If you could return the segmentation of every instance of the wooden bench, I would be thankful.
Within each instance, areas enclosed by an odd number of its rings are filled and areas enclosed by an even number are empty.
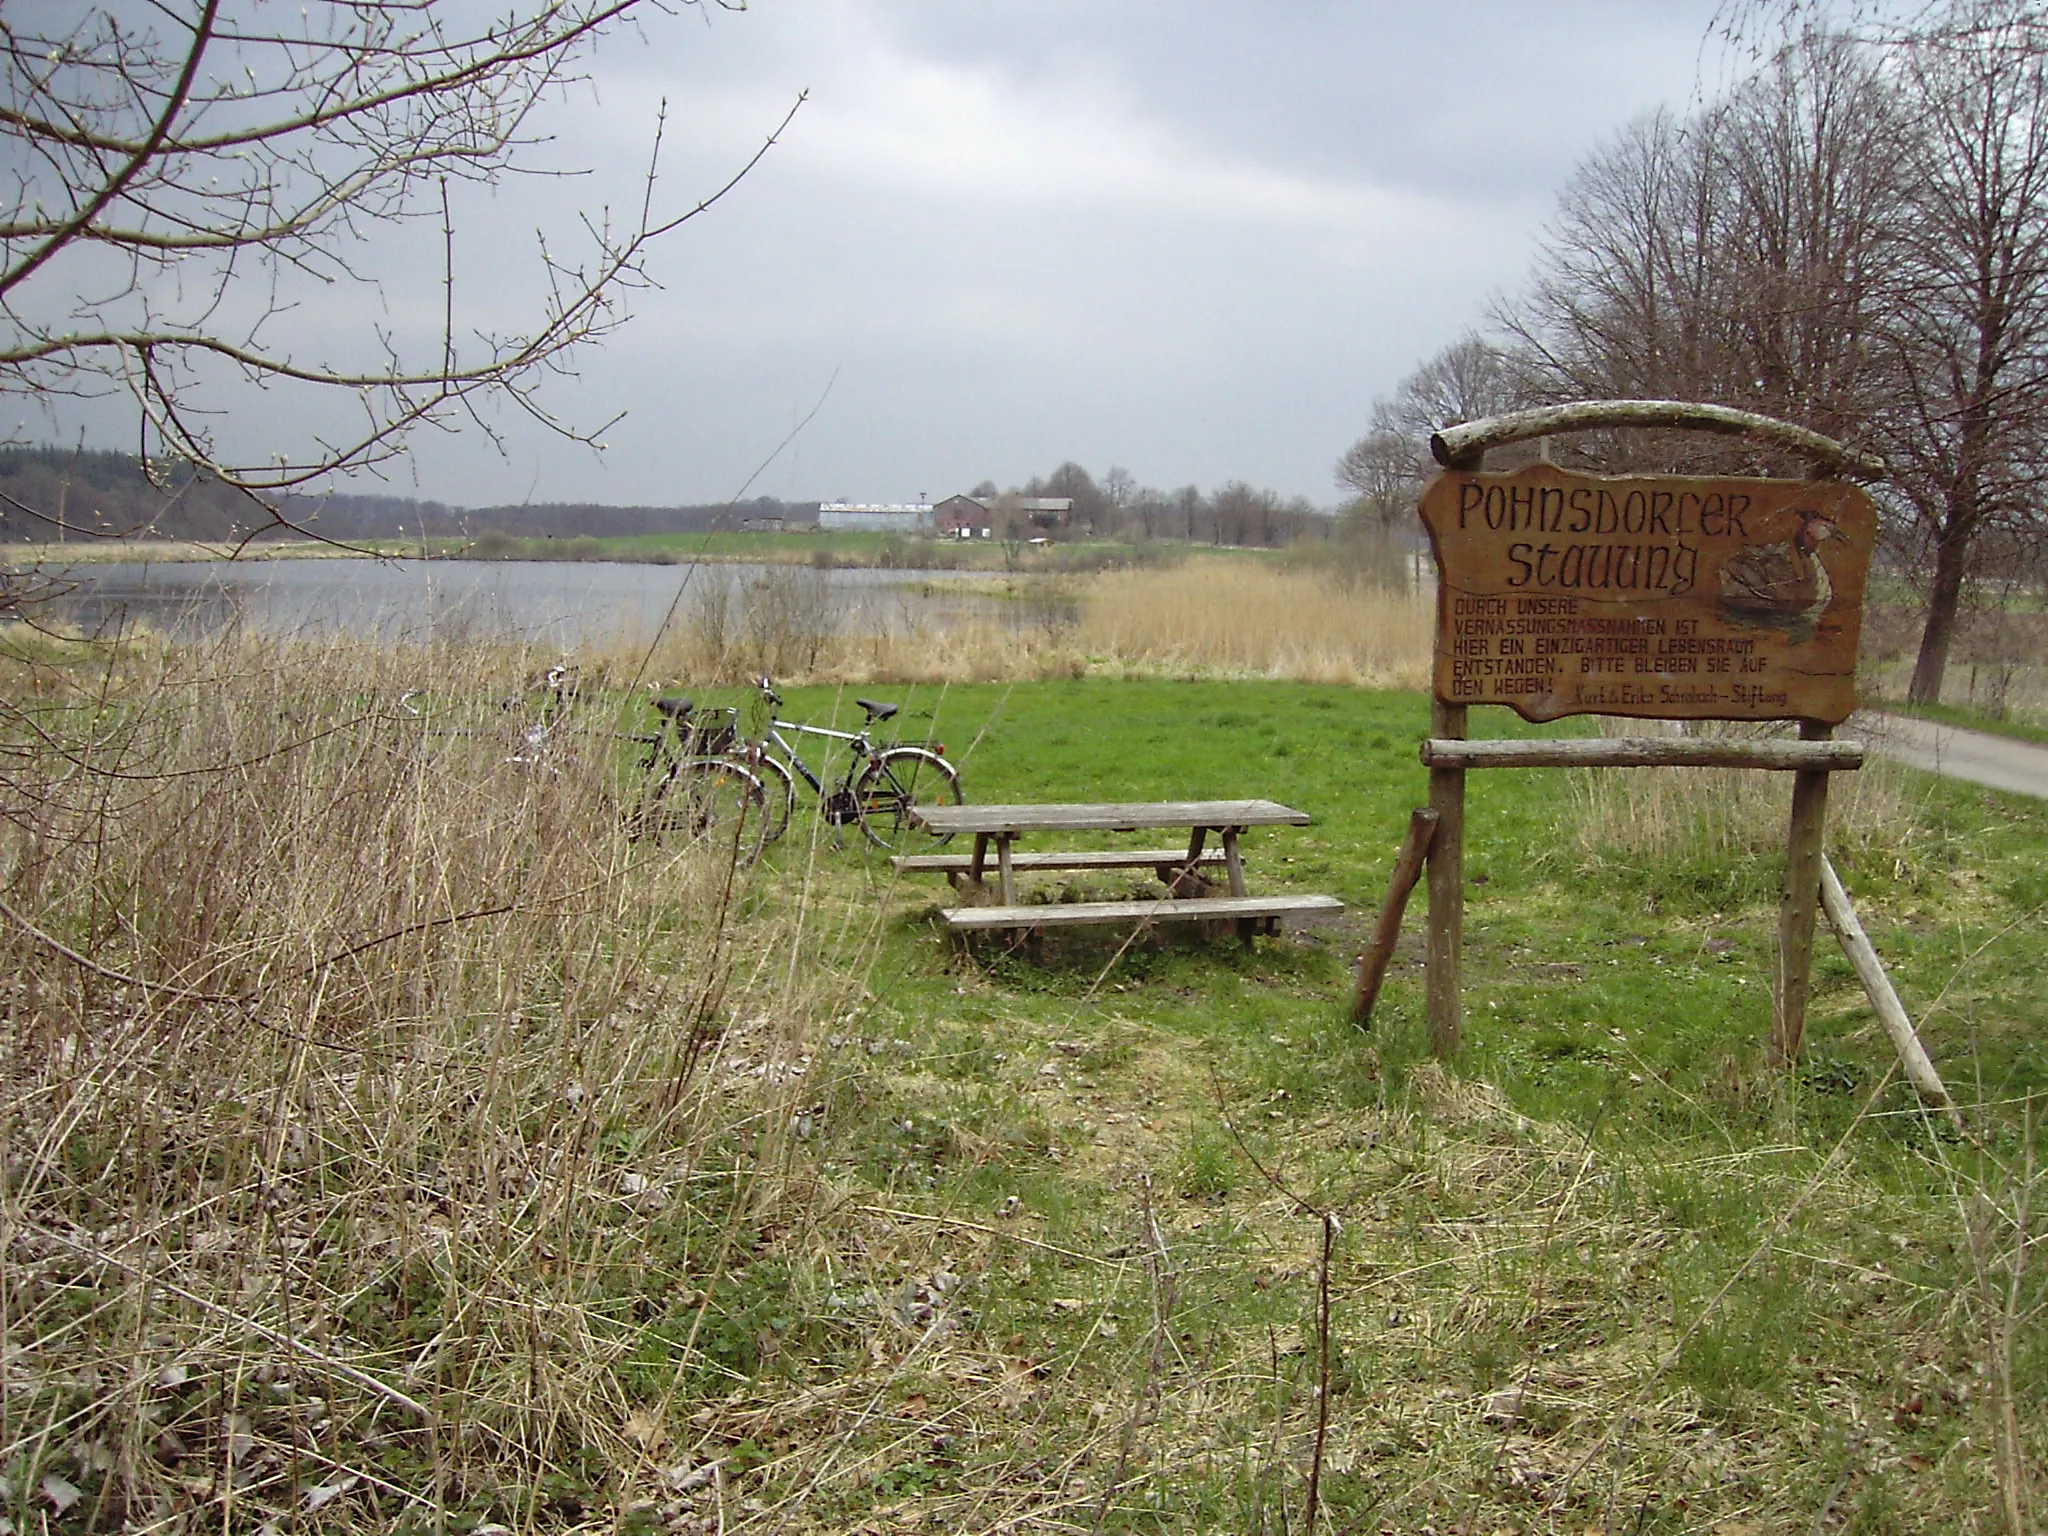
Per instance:
[[[944,909],[941,915],[953,931],[1008,930],[1091,924],[1197,921],[1235,921],[1242,937],[1260,929],[1273,933],[1282,917],[1308,922],[1332,919],[1343,912],[1343,902],[1323,894],[1261,897],[1170,898],[1138,901],[1053,903]]]

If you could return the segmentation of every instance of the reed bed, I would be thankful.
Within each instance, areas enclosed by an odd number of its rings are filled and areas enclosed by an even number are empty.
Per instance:
[[[731,685],[762,673],[817,682],[975,682],[1154,673],[1255,677],[1387,687],[1420,687],[1429,675],[1433,609],[1430,597],[1348,581],[1342,572],[1280,568],[1249,558],[1218,558],[1087,576],[1026,575],[946,590],[945,598],[973,597],[998,606],[998,613],[903,612],[845,626],[829,621],[821,574],[804,570],[774,570],[739,598],[711,589],[687,604],[657,638],[619,646],[621,656],[646,657],[648,675]]]
[[[1407,688],[1424,686],[1429,675],[1434,606],[1430,596],[1383,588],[1350,586],[1323,574],[1282,571],[1247,560],[1190,562],[1172,570],[1124,572],[1103,576],[1088,590],[1080,634],[1089,650],[1132,669],[1217,671],[1225,674]]]
[[[765,673],[785,682],[892,684],[1029,681],[1086,675],[1099,667],[1078,645],[1071,623],[1040,627],[1020,627],[985,619],[945,622],[907,620],[835,630],[808,653],[778,667],[776,650],[737,643],[715,647],[688,633],[661,639],[650,648],[645,642],[624,644],[610,653],[610,672],[621,677],[640,673],[648,680],[686,688],[742,685]]]

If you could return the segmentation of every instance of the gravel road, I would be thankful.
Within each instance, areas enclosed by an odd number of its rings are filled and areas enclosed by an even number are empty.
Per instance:
[[[1896,714],[1868,711],[1853,716],[1840,734],[1864,738],[1873,753],[1902,761],[1921,769],[2016,793],[2048,799],[2048,747]]]

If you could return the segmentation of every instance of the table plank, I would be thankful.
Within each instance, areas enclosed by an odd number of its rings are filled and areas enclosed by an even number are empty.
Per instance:
[[[1309,814],[1263,799],[1244,800],[943,805],[913,808],[912,817],[931,832],[941,835],[967,833],[1008,837],[1034,831],[1129,831],[1170,827],[1212,828],[1310,824]]]

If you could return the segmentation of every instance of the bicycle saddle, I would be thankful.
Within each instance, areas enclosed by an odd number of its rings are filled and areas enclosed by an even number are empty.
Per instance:
[[[878,702],[865,699],[854,700],[867,714],[871,723],[885,721],[894,716],[899,710],[899,706],[895,704]]]
[[[681,696],[664,696],[653,699],[653,708],[673,721],[680,721],[690,715],[695,704],[692,698]]]

